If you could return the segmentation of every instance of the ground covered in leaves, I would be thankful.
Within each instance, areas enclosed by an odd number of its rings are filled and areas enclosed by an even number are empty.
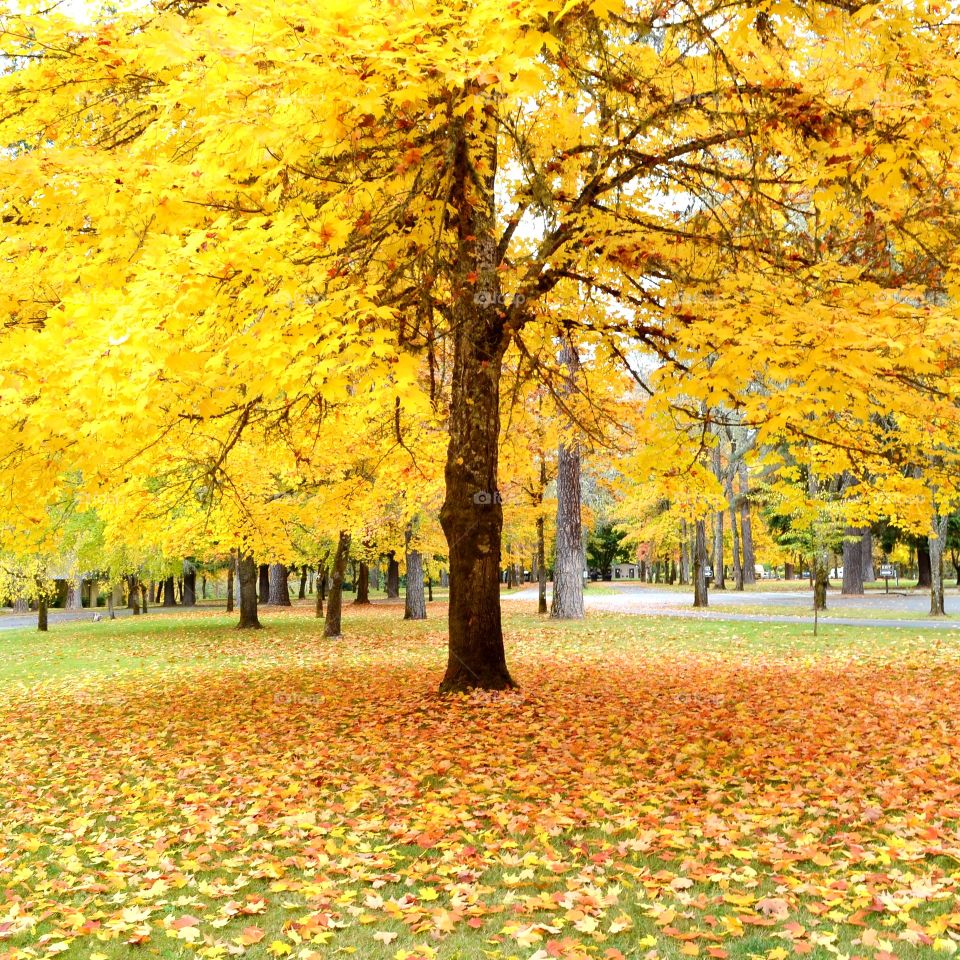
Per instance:
[[[345,639],[325,642],[306,609],[266,617],[262,633],[242,635],[211,614],[58,627],[47,638],[21,632],[0,635],[0,886],[0,957],[195,957],[521,958],[824,957],[903,958],[953,954],[960,943],[960,647],[950,634],[834,627],[814,641],[801,625],[701,623],[598,615],[581,624],[540,623],[529,612],[508,615],[509,657],[520,691],[442,699],[433,694],[445,660],[440,607],[426,624],[404,624],[394,605],[347,616]]]

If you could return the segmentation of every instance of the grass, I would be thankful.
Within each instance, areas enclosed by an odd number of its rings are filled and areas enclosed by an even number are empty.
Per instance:
[[[347,607],[343,640],[322,640],[308,606],[266,613],[264,631],[239,633],[230,618],[210,612],[56,626],[46,637],[31,631],[0,632],[0,875],[7,895],[0,913],[0,958],[272,957],[461,960],[480,958],[763,957],[926,957],[960,944],[960,643],[934,631],[827,626],[815,640],[806,625],[597,616],[569,624],[543,620],[517,602],[505,614],[509,660],[521,690],[450,698],[435,696],[445,657],[443,606],[432,605],[428,622],[403,623],[396,606]]]

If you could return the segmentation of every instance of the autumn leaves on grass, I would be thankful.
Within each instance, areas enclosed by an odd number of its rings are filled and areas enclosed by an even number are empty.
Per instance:
[[[846,954],[882,958],[953,952],[960,928],[957,912],[960,805],[956,720],[960,698],[956,659],[919,641],[903,652],[864,661],[842,651],[820,657],[683,649],[658,622],[632,629],[599,619],[570,641],[520,628],[511,632],[521,690],[441,699],[424,697],[443,638],[409,628],[385,646],[376,616],[349,643],[309,644],[305,631],[253,638],[246,658],[154,667],[103,687],[99,703],[75,704],[91,679],[61,679],[5,693],[0,708],[0,794],[6,837],[0,872],[8,895],[0,922],[1,956],[133,956],[135,944],[171,957],[291,956],[318,959],[337,953],[394,958],[474,956],[537,958],[730,957]],[[194,637],[189,626],[163,644],[210,651],[210,636]]]

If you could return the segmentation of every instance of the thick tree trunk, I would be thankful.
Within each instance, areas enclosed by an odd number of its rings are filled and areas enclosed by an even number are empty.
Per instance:
[[[268,604],[276,606],[291,606],[288,584],[288,569],[286,565],[277,563],[268,565]]]
[[[694,588],[694,607],[708,607],[708,595],[706,569],[708,559],[707,550],[706,523],[705,519],[698,519],[695,524],[695,536],[693,552],[693,571],[692,576]]]
[[[38,599],[38,612],[37,629],[41,632],[48,632],[48,600],[46,596],[41,593]]]
[[[127,599],[127,607],[132,610],[133,615],[140,615],[140,609],[138,579],[136,575],[129,575],[126,577],[128,594]]]
[[[828,563],[825,551],[815,551],[812,557],[812,576],[814,596],[814,607],[815,611],[825,610],[827,605],[828,569]]]
[[[872,582],[876,579],[873,561],[873,541],[871,528],[867,527],[863,534],[861,549],[862,559],[862,578],[865,583]]]
[[[226,612],[231,613],[234,609],[234,581],[236,570],[236,560],[234,552],[231,549],[227,570],[226,603]]]
[[[240,554],[238,565],[240,602],[240,617],[238,625],[238,629],[260,629],[261,625],[258,617],[258,567],[252,554]]]
[[[930,616],[945,616],[945,602],[943,576],[943,557],[948,529],[949,515],[940,516],[935,514],[933,518],[932,529],[932,534],[928,541],[931,573],[931,595]]]
[[[847,527],[844,532],[844,536],[842,549],[843,561],[842,595],[864,595],[862,547],[863,532],[860,528]]]
[[[298,595],[298,599],[305,599],[307,594],[307,589],[308,569],[306,564],[301,566],[300,577],[300,581]]]
[[[924,587],[929,589],[932,585],[931,557],[928,538],[925,537],[917,543],[918,588]]]
[[[424,590],[424,579],[422,555],[419,550],[409,550],[411,535],[409,529],[406,535],[408,547],[406,554],[406,564],[407,578],[405,597],[405,609],[404,620],[423,620],[427,618]]]
[[[354,601],[355,604],[366,605],[370,605],[369,592],[369,565],[362,561],[359,564],[359,571],[357,581],[356,597]]]
[[[400,594],[400,586],[399,563],[392,550],[388,555],[388,563],[386,579],[386,593],[387,599],[398,599]]]
[[[447,540],[450,566],[449,639],[447,668],[440,687],[442,693],[474,688],[501,689],[515,686],[506,665],[501,619],[499,579],[503,516],[498,484],[498,445],[500,429],[499,390],[505,346],[505,312],[498,271],[495,189],[497,133],[492,109],[482,132],[468,135],[462,122],[454,121],[450,206],[457,212],[457,242],[452,282],[451,325],[453,333],[453,360],[448,448],[445,469],[445,497],[439,517]]]
[[[258,568],[258,583],[259,603],[264,604],[268,604],[270,593],[270,564],[260,564]]]
[[[175,587],[175,580],[173,576],[166,578],[163,582],[163,597],[162,606],[167,607],[171,607],[176,606]]]
[[[348,533],[340,532],[333,565],[332,579],[327,607],[324,630],[324,636],[328,638],[338,638],[341,634],[342,598],[343,584],[348,561],[351,537]]]
[[[742,562],[744,584],[751,585],[756,584],[756,563],[754,546],[752,534],[752,522],[748,497],[749,491],[748,470],[745,462],[741,460],[738,468],[739,480],[739,501],[740,505]]]
[[[183,595],[182,602],[185,607],[196,605],[196,580],[197,576],[195,568],[191,566],[190,570],[185,568],[183,575]]]

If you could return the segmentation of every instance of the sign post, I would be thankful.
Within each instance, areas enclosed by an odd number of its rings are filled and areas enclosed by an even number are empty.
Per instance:
[[[880,576],[885,580],[885,592],[889,594],[889,579],[896,576],[896,571],[894,566],[890,564],[882,564],[880,570]]]

